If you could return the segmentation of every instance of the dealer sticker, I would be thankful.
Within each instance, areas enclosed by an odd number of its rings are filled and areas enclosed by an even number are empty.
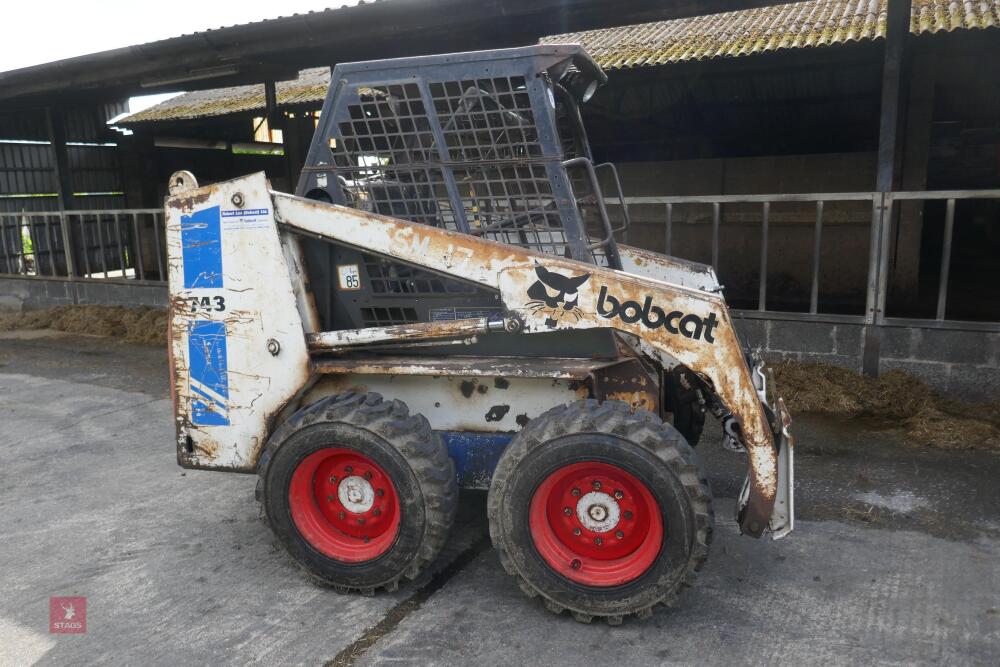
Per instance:
[[[340,290],[349,291],[361,290],[359,271],[357,263],[348,265],[337,265],[339,281]]]
[[[227,229],[245,229],[266,227],[270,225],[270,210],[266,208],[260,208],[258,209],[244,209],[222,210],[221,214],[223,227]]]

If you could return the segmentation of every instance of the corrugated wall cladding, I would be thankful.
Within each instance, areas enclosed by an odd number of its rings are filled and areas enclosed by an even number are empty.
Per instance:
[[[807,0],[803,2],[682,19],[550,36],[540,39],[541,43],[581,43],[604,69],[617,69],[723,57],[736,57],[788,48],[803,48],[877,39],[885,37],[887,0]],[[993,27],[1000,24],[1000,0],[912,0],[911,33],[921,34],[945,31]]]
[[[57,191],[58,187],[55,180],[52,161],[52,151],[48,144],[0,144],[0,195],[53,193]]]
[[[54,193],[59,189],[55,179],[51,146],[47,144],[0,143],[0,195],[20,195]],[[121,191],[122,187],[118,170],[115,146],[83,146],[69,145],[67,149],[73,192],[84,193]]]

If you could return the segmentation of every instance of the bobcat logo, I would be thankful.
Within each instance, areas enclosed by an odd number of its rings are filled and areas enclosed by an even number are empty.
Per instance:
[[[591,277],[589,273],[577,276],[566,276],[548,270],[541,266],[536,266],[535,270],[539,280],[532,284],[527,291],[527,296],[532,299],[525,305],[534,313],[541,313],[546,315],[545,325],[551,328],[555,328],[561,318],[571,313],[579,322],[583,313],[577,306],[578,298],[577,289]]]

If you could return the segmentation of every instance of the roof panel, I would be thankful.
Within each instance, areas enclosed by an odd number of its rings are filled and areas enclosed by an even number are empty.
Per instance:
[[[807,0],[802,2],[681,19],[556,35],[543,38],[541,43],[581,43],[604,69],[617,69],[723,57],[737,57],[780,49],[813,47],[884,38],[886,28],[887,0]],[[929,34],[961,28],[968,29],[994,27],[1000,23],[1000,0],[912,0],[911,31],[915,34]]]
[[[885,36],[887,0],[805,0],[801,2],[680,19],[554,35],[540,39],[542,44],[581,43],[604,69],[621,69],[723,57],[738,57],[782,49],[815,47],[881,38]],[[148,122],[191,119],[264,110],[264,86],[258,85],[201,91],[184,94],[119,121],[125,125]],[[929,34],[957,29],[985,28],[1000,25],[1000,0],[912,0],[911,31],[915,34]],[[298,80],[278,83],[276,90],[279,106],[321,103],[325,98],[329,82],[329,71],[326,67],[301,71]]]

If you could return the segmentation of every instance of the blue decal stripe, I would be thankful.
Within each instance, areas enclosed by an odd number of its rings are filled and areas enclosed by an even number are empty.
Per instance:
[[[225,323],[213,321],[196,321],[191,323],[189,336],[190,386],[200,396],[204,397],[208,401],[193,397],[191,418],[193,424],[210,426],[229,425],[228,410],[223,401],[229,398],[228,387],[227,352]]]
[[[490,480],[502,453],[512,438],[514,434],[452,431],[438,431],[447,447],[456,467],[456,475],[460,488],[488,489]]]
[[[216,206],[198,211],[189,216],[181,216],[181,227],[182,257],[184,272],[184,285],[185,289],[204,288],[223,288],[220,207]]]

